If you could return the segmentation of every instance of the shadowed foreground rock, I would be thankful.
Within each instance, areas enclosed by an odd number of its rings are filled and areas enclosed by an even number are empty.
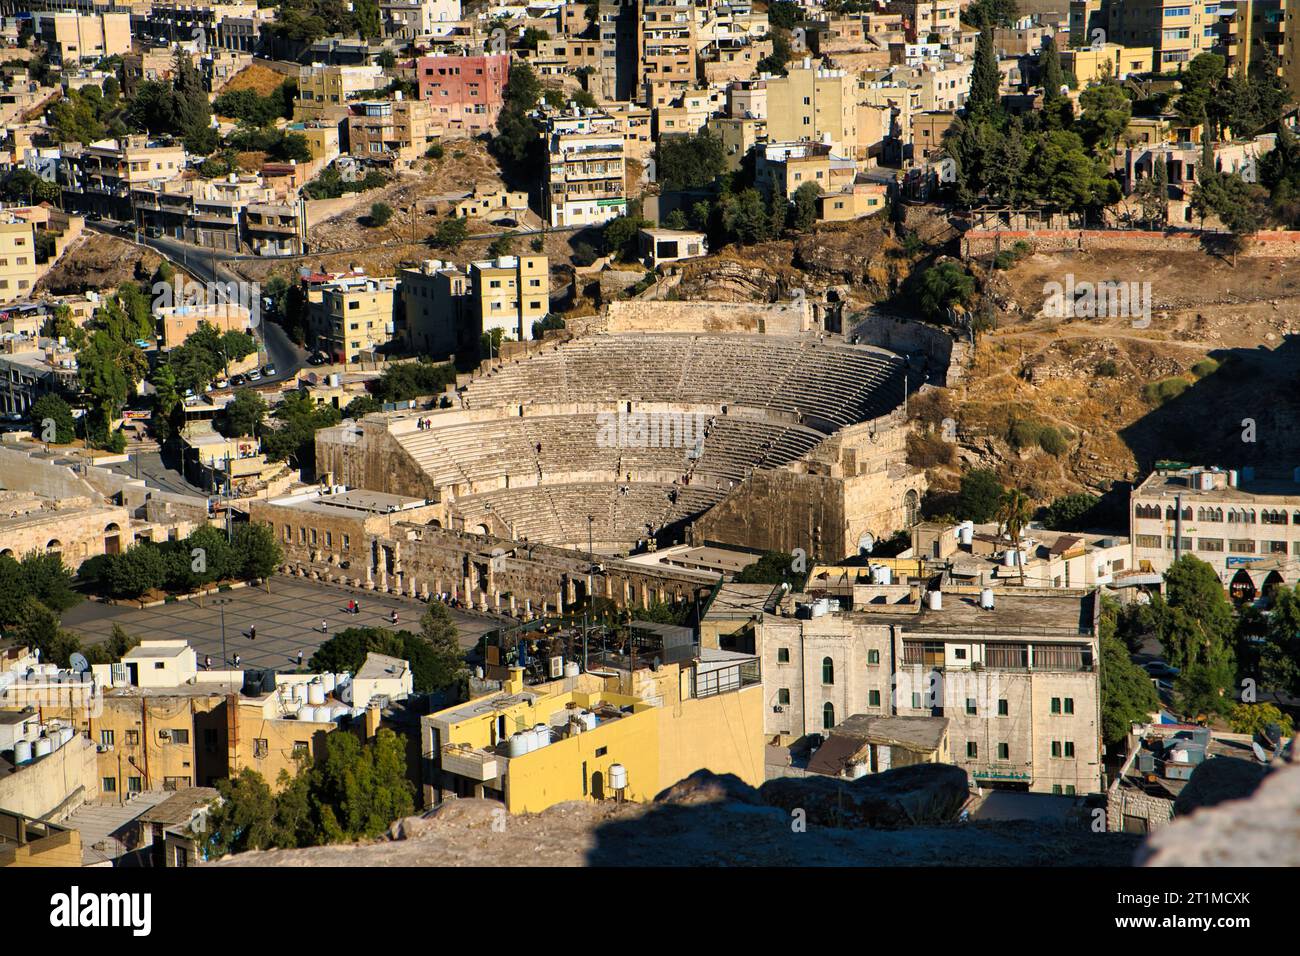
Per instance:
[[[943,866],[1128,866],[1140,838],[1126,834],[1096,834],[1082,828],[1018,822],[940,825],[885,829],[835,827],[816,822],[833,811],[822,798],[828,791],[803,779],[777,791],[784,802],[805,794],[796,805],[807,810],[806,826],[797,827],[790,810],[762,803],[770,784],[759,791],[734,778],[699,772],[663,792],[653,804],[564,802],[539,814],[508,816],[499,802],[470,799],[453,800],[426,816],[409,818],[394,825],[388,840],[373,843],[241,854],[212,865],[225,866]],[[947,773],[920,781],[931,795],[913,802],[894,792],[884,773],[877,778],[875,801],[855,800],[865,820],[870,813],[883,820],[905,819],[909,814],[938,814],[951,794]]]
[[[1137,854],[1135,863],[1149,866],[1300,866],[1300,765],[1290,764],[1268,773],[1255,791],[1245,799],[1230,800],[1196,810],[1186,817],[1176,817],[1172,823],[1153,834]],[[1205,768],[1223,762],[1226,758],[1216,758],[1197,769],[1192,778],[1193,783]]]
[[[1174,806],[1175,816],[1186,816],[1200,808],[1214,806],[1227,801],[1248,797],[1258,788],[1266,773],[1265,767],[1258,762],[1232,757],[1217,757],[1198,766],[1176,800]]]
[[[763,803],[791,811],[803,809],[809,822],[824,826],[890,828],[948,823],[955,817],[968,796],[967,776],[964,770],[948,764],[918,764],[849,781],[836,780],[828,777],[786,778],[769,781],[761,787],[759,793]]]

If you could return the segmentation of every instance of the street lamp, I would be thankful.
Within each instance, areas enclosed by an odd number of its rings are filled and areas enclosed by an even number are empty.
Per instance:
[[[226,645],[226,636],[225,615],[224,608],[226,604],[233,602],[234,598],[222,598],[213,602],[218,606],[220,611],[221,640],[222,648],[222,657],[223,667],[229,663],[227,656]]]

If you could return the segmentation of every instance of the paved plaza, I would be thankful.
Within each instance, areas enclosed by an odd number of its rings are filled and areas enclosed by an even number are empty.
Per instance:
[[[86,601],[63,615],[63,626],[79,634],[87,645],[107,640],[115,623],[140,640],[186,639],[196,651],[200,665],[209,654],[215,668],[224,660],[233,667],[235,654],[240,656],[239,667],[280,669],[295,668],[300,649],[305,665],[319,646],[331,636],[350,627],[371,626],[393,628],[389,613],[398,610],[398,629],[417,630],[426,606],[421,601],[296,578],[275,576],[268,588],[252,586],[147,608]],[[494,619],[449,609],[463,648],[474,647],[482,633],[497,626]],[[359,602],[360,612],[352,615],[346,610],[349,599]],[[249,627],[256,625],[256,640],[249,639]],[[328,633],[321,632],[322,619],[328,623]],[[224,655],[222,636],[223,611],[224,615]]]

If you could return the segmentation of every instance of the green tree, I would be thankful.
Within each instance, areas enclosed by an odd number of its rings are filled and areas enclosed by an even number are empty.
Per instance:
[[[739,583],[789,584],[792,591],[798,591],[803,588],[808,575],[806,558],[800,563],[792,553],[768,551],[762,554],[758,560],[750,564],[734,575],[733,580]]]
[[[1002,496],[997,515],[997,520],[1010,538],[1013,550],[1019,552],[1022,532],[1032,516],[1032,508],[1028,496],[1021,490],[1013,487],[1006,490]],[[1025,567],[1023,561],[1018,561],[1022,586],[1025,579]]]
[[[47,394],[34,401],[28,411],[28,422],[34,436],[40,440],[46,440],[51,435],[53,444],[69,444],[75,437],[75,423],[71,408],[65,400],[57,395]]]
[[[239,560],[238,575],[245,580],[269,578],[283,562],[283,551],[275,536],[272,526],[268,524],[253,523],[238,525],[233,532],[233,549]]]
[[[373,227],[381,227],[387,224],[391,220],[393,213],[392,207],[385,203],[381,202],[376,202],[371,205],[369,221]]]
[[[116,556],[106,572],[106,582],[111,596],[122,598],[137,598],[148,591],[162,587],[166,577],[167,567],[162,554],[156,546],[148,542],[140,542],[133,545],[126,551]]]
[[[208,857],[215,859],[229,854],[270,848],[276,845],[276,830],[275,826],[276,800],[262,775],[252,770],[244,769],[232,777],[217,780],[215,785],[222,800],[208,811],[204,849]]]
[[[1064,75],[1054,37],[1049,36],[1044,39],[1038,58],[1038,62],[1045,106],[1062,98],[1061,88],[1065,85]]]
[[[817,217],[817,201],[823,192],[816,182],[808,182],[800,185],[794,192],[789,210],[788,222],[791,229],[797,232],[806,232],[815,224]]]
[[[1260,735],[1271,725],[1276,725],[1284,736],[1293,736],[1294,726],[1291,716],[1283,713],[1272,703],[1260,703],[1256,704],[1240,703],[1232,708],[1229,718],[1229,725],[1233,733],[1241,734]]]
[[[225,408],[226,433],[229,437],[256,436],[260,431],[267,412],[267,406],[261,395],[252,389],[242,388],[235,391],[232,401]]]
[[[128,634],[119,624],[113,623],[110,636],[106,641],[86,647],[83,652],[89,663],[94,664],[110,664],[118,662],[132,649],[140,644],[141,638]]]
[[[460,647],[457,628],[445,606],[437,602],[429,604],[420,622],[420,637],[428,646],[429,652],[420,663],[422,673],[415,671],[415,662],[413,661],[413,677],[419,677],[427,690],[442,689],[458,683],[466,672],[464,652]]]
[[[726,171],[726,160],[725,149],[721,140],[706,130],[694,136],[665,136],[660,138],[656,147],[656,176],[663,189],[669,191],[706,187],[716,181]]]
[[[999,116],[1002,111],[999,91],[1000,87],[1000,79],[994,47],[992,29],[986,26],[981,31],[977,41],[972,70],[970,91],[968,95],[966,106],[967,114],[971,116]]]
[[[1101,657],[1100,677],[1102,710],[1102,732],[1105,743],[1114,744],[1123,740],[1134,723],[1146,723],[1152,714],[1160,710],[1160,702],[1149,676],[1132,661],[1125,645],[1115,634],[1119,608],[1112,599],[1103,598],[1099,629]]]
[[[639,231],[652,225],[649,221],[637,216],[624,215],[610,220],[604,226],[602,232],[602,241],[606,253],[624,261],[636,259]]]
[[[61,613],[79,604],[83,598],[73,590],[73,575],[63,562],[61,554],[54,552],[34,552],[24,555],[20,563],[26,593],[30,594],[53,611]]]
[[[960,305],[964,308],[969,307],[975,295],[975,279],[955,262],[943,262],[921,273],[919,301],[923,311],[933,319],[942,319],[953,306]]]
[[[1042,519],[1044,526],[1052,530],[1070,531],[1082,530],[1081,525],[1089,512],[1096,507],[1100,499],[1093,495],[1085,493],[1077,493],[1055,498],[1043,511]]]
[[[975,469],[962,474],[956,504],[958,517],[980,523],[988,522],[994,520],[1001,505],[1005,491],[995,472],[987,469]]]
[[[345,733],[331,733],[325,739],[325,755],[311,770],[311,797],[319,817],[321,835],[325,843],[377,838],[397,819],[411,814],[414,809],[414,787],[405,775],[405,746],[391,729],[381,728],[371,744],[362,744],[355,736]]]
[[[448,217],[440,221],[431,243],[436,247],[453,251],[468,238],[468,229],[464,219],[457,217]]]

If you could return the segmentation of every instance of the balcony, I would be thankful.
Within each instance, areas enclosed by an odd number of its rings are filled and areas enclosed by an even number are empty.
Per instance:
[[[504,773],[507,764],[506,760],[491,752],[463,745],[449,744],[442,749],[441,758],[442,769],[455,775],[482,782],[496,779]]]

